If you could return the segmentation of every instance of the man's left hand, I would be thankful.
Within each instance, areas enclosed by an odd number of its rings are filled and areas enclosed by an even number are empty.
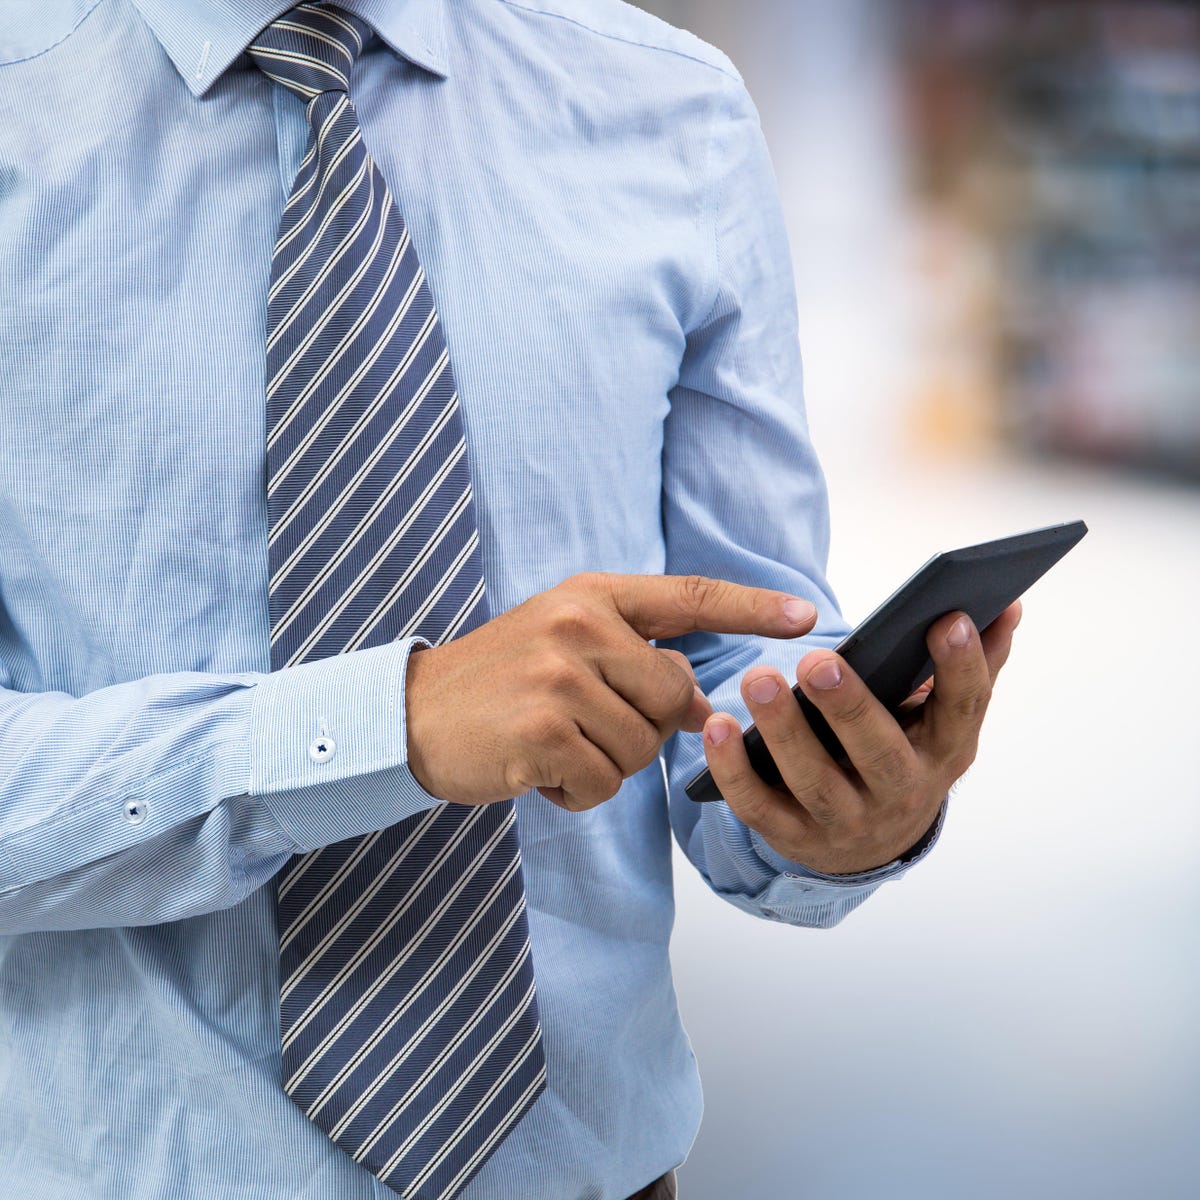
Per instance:
[[[1022,607],[1016,601],[980,635],[964,613],[948,613],[932,626],[926,638],[936,673],[909,704],[920,705],[920,716],[902,727],[839,656],[828,649],[810,652],[797,666],[797,682],[839,736],[849,763],[836,763],[813,734],[781,673],[767,666],[754,666],[744,676],[741,689],[754,721],[782,775],[783,787],[766,785],[749,764],[737,720],[728,713],[713,713],[704,726],[705,754],[713,779],[730,808],[783,857],[824,874],[855,874],[888,864],[916,845],[932,825],[947,791],[974,761],[980,729],[996,678],[1008,656]]]

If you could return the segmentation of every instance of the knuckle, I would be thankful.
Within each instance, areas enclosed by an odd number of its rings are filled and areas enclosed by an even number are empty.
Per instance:
[[[694,671],[688,658],[680,651],[670,648],[659,647],[658,652],[660,656],[677,665],[684,675],[688,677],[689,681],[694,680]]]
[[[837,711],[838,718],[846,724],[853,727],[860,727],[867,723],[872,710],[870,701],[865,694],[855,694],[846,699]]]
[[[860,806],[856,794],[841,771],[836,767],[823,767],[814,771],[811,796],[806,806],[820,825],[828,829],[837,829],[853,819]]]
[[[984,684],[956,700],[955,708],[956,714],[962,719],[968,721],[976,721],[981,720],[990,702],[991,694],[990,685]]]
[[[579,779],[575,780],[571,793],[587,807],[595,807],[613,798],[621,788],[623,778],[618,768],[610,763],[604,766],[598,765],[590,768]]]
[[[559,788],[556,795],[550,798],[552,803],[568,812],[575,813],[584,811],[593,806],[584,798],[564,788]]]
[[[864,765],[870,771],[880,777],[884,784],[892,793],[905,797],[914,792],[917,784],[917,769],[909,757],[894,747],[889,746],[869,756]]]
[[[586,571],[574,573],[566,578],[553,590],[572,591],[587,591],[594,590],[597,585],[597,572]]]
[[[568,641],[575,642],[589,635],[592,629],[595,618],[589,606],[581,601],[571,598],[557,600],[550,614],[550,627],[554,634]]]
[[[611,764],[604,772],[604,779],[600,782],[604,800],[612,799],[620,790],[623,785],[624,779],[619,769]]]
[[[719,776],[715,768],[713,773],[722,797],[746,825],[761,831],[766,810],[765,787],[756,777],[742,769],[736,768]]]
[[[744,823],[762,833],[767,825],[767,806],[764,794],[747,778],[739,778],[722,785],[722,793]]]
[[[781,720],[775,712],[759,715],[758,724],[765,726],[770,725],[768,733],[772,748],[788,752],[790,757],[796,756],[792,754],[794,747],[804,763],[810,760],[811,753],[808,749],[808,738],[803,727],[794,718],[790,713]]]
[[[577,737],[578,731],[573,721],[552,710],[544,713],[536,723],[537,734],[535,739],[552,752],[562,752],[572,745]]]
[[[789,788],[794,796],[798,799],[817,825],[827,827],[836,822],[838,817],[839,807],[836,797],[841,781],[835,770],[813,765],[800,774],[793,774],[788,781]]]
[[[557,696],[574,693],[579,682],[579,670],[577,660],[565,654],[548,654],[540,665],[541,684],[544,689]]]
[[[507,763],[504,773],[505,787],[513,796],[525,793],[539,784],[540,780],[539,773],[533,761],[526,756],[517,756]]]
[[[718,595],[722,586],[721,581],[700,575],[693,574],[681,577],[680,586],[684,602],[691,615],[697,615]]]
[[[682,719],[689,709],[694,693],[694,686],[690,677],[681,669],[673,669],[661,673],[659,704],[658,709],[664,715],[674,720]]]
[[[629,748],[633,770],[627,773],[632,774],[645,768],[657,759],[662,743],[657,731],[652,726],[637,729],[629,740]]]
[[[817,792],[807,797],[805,806],[815,824],[827,832],[838,829],[842,822],[843,818],[839,808],[827,795]]]

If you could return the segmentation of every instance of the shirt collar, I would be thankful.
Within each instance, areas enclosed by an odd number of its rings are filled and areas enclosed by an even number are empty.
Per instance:
[[[201,97],[237,58],[261,29],[292,7],[300,0],[133,0],[194,96]],[[338,4],[369,22],[382,40],[403,58],[441,77],[447,75],[442,0],[338,0]]]

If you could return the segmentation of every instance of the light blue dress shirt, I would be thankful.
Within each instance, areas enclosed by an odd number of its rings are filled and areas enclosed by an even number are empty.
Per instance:
[[[254,33],[288,6],[273,0],[4,0],[0,36],[0,1195],[31,1200],[361,1200],[392,1195],[305,1119],[280,1090],[273,876],[290,855],[387,825],[433,804],[405,765],[405,642],[269,674],[263,374],[266,285],[277,222],[308,134],[301,106],[242,58]],[[844,629],[825,577],[828,507],[805,423],[787,247],[757,116],[735,71],[718,51],[612,0],[342,0],[381,34],[357,65],[352,90],[369,147],[401,205],[442,315],[461,393],[491,604],[499,612],[579,571],[701,573],[803,594],[822,612],[812,644],[832,644]],[[713,890],[750,913],[799,925],[830,926],[903,867],[832,879],[786,863],[721,805],[693,806],[681,786],[703,763],[698,735],[680,735],[608,805],[574,816],[531,794],[517,801],[550,1088],[465,1193],[472,1200],[620,1200],[684,1159],[701,1117],[697,1068],[676,1011],[667,953],[672,921],[670,828]],[[760,658],[790,674],[806,646],[699,634],[681,641],[714,704],[744,716],[737,681]],[[309,747],[324,732],[337,752],[318,762]]]

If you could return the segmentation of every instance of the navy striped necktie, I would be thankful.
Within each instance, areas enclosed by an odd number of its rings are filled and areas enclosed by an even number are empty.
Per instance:
[[[282,218],[270,274],[267,357],[267,433],[271,643],[272,669],[415,636],[442,643],[488,619],[462,423],[448,353],[430,291],[396,204],[366,148],[348,89],[352,66],[372,31],[366,23],[334,6],[303,3],[264,29],[248,52],[270,78],[305,100],[311,135]],[[459,1194],[544,1088],[545,1078],[513,804],[443,805],[382,831],[294,858],[277,878],[283,1086],[299,1108],[352,1157],[409,1200],[447,1200]]]

